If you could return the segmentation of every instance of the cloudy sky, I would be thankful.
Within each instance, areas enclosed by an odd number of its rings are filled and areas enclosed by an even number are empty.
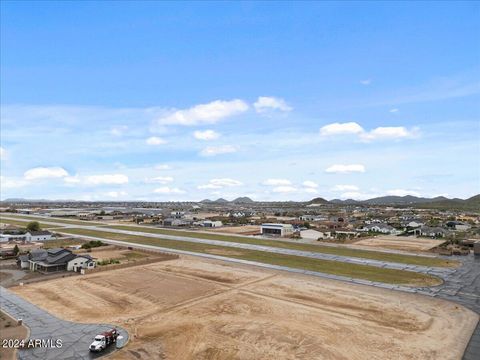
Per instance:
[[[207,3],[102,2],[96,3],[1,2],[1,198],[21,197],[28,198],[98,200],[200,200],[206,198],[248,196],[257,200],[306,200],[314,197],[363,199],[383,195],[406,195],[468,197],[480,192],[480,46],[480,4],[471,2],[399,3]]]

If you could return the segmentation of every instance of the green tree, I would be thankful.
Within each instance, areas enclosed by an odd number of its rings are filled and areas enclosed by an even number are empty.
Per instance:
[[[20,251],[20,250],[17,244],[16,244],[13,250],[13,251],[15,255],[16,257]]]
[[[38,221],[32,221],[27,224],[26,229],[29,231],[40,231],[41,229],[40,225]]]

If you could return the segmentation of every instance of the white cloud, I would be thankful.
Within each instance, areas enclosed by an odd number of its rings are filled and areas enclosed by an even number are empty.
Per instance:
[[[101,185],[110,184],[114,185],[115,184],[125,184],[129,182],[129,180],[127,176],[123,174],[104,174],[102,175],[96,175],[86,176],[85,179],[85,183],[89,185]]]
[[[154,193],[163,194],[184,194],[185,192],[185,191],[178,188],[172,188],[165,186],[166,187],[161,187],[154,190]]]
[[[221,146],[210,146],[203,149],[200,153],[201,156],[213,156],[221,154],[233,153],[237,151],[237,148],[231,145],[223,145]]]
[[[24,179],[15,178],[11,178],[3,176],[0,175],[0,189],[4,189],[17,188],[24,186],[28,184]]]
[[[76,176],[67,176],[63,178],[64,182],[68,184],[73,184],[80,183],[81,181],[81,179],[79,175],[74,175]]]
[[[159,176],[157,177],[151,178],[147,178],[146,181],[148,183],[155,183],[166,184],[172,182],[173,182],[174,178],[170,176]]]
[[[364,165],[358,164],[350,164],[346,165],[340,164],[335,164],[328,167],[325,171],[328,173],[350,173],[357,172],[364,173],[366,170]]]
[[[111,128],[110,133],[115,136],[121,136],[128,130],[128,126],[122,125],[118,126],[115,126]]]
[[[186,109],[178,110],[167,116],[161,118],[155,121],[155,126],[170,125],[176,125],[191,126],[205,124],[213,124],[225,118],[243,113],[248,110],[249,107],[247,103],[239,99],[238,99],[228,101],[218,100],[206,104],[202,104]]]
[[[362,80],[361,79],[360,84],[367,86],[371,84],[372,82],[372,80],[370,79],[364,79],[366,80]]]
[[[226,187],[239,186],[243,185],[243,183],[237,180],[232,179],[228,178],[222,178],[218,179],[211,179],[208,184],[198,186],[197,188],[200,189],[218,189]]]
[[[206,140],[204,141],[214,140],[220,137],[220,135],[219,133],[212,130],[207,130],[203,131],[195,131],[194,133],[194,137],[199,140]]]
[[[155,146],[165,144],[166,142],[165,140],[159,137],[153,136],[146,139],[146,143],[149,145]]]
[[[303,189],[306,193],[318,193],[318,192],[315,188],[311,188],[308,187]]]
[[[404,189],[395,189],[387,191],[387,195],[400,196],[405,196],[409,195],[416,196],[421,196],[419,195],[421,194],[416,191]]]
[[[312,181],[305,181],[301,184],[305,187],[312,188],[317,188],[318,186],[318,184]]]
[[[340,195],[341,198],[344,199],[365,200],[379,196],[378,194],[373,194],[365,193],[354,191],[350,192],[346,192]]]
[[[0,160],[5,160],[7,155],[7,151],[4,149],[6,148],[0,147]]]
[[[268,179],[264,181],[263,180],[262,184],[268,186],[286,186],[291,185],[291,181],[290,181],[286,179]]]
[[[359,139],[366,142],[374,140],[392,140],[404,138],[414,138],[419,136],[419,129],[415,127],[411,129],[408,129],[402,126],[392,127],[379,127],[375,128],[370,131],[366,131],[361,125],[355,122],[348,122],[346,123],[334,123],[323,126],[320,130],[320,135],[326,137],[328,136],[345,135],[349,134],[358,136]]]
[[[360,134],[364,132],[364,130],[358,123],[354,122],[349,122],[345,123],[334,123],[323,126],[320,130],[321,136],[327,136],[347,134]]]
[[[274,110],[285,112],[291,111],[292,109],[284,100],[280,98],[270,97],[260,96],[254,104],[255,110],[259,113],[263,113],[271,111],[276,111]]]
[[[276,193],[285,193],[296,192],[297,190],[298,189],[292,186],[279,186],[274,188],[273,189],[272,191]]]
[[[358,186],[354,185],[336,185],[331,189],[334,191],[357,191],[359,190]]]
[[[154,169],[157,170],[170,170],[171,168],[171,166],[166,164],[158,164],[154,166]]]
[[[128,195],[127,194],[127,192],[123,191],[109,191],[111,192],[107,192],[105,195],[113,198],[117,198]]]
[[[31,181],[33,180],[51,178],[61,178],[65,177],[69,175],[67,171],[61,167],[38,167],[36,168],[30,169],[25,172],[24,175],[25,180]]]
[[[391,113],[395,113],[399,112],[399,109],[397,108],[393,108],[388,111]]]
[[[413,128],[409,130],[402,126],[398,127],[378,127],[370,131],[371,132],[361,134],[360,138],[365,141],[378,140],[396,139],[407,138],[412,138],[418,136],[419,132],[418,128]]]

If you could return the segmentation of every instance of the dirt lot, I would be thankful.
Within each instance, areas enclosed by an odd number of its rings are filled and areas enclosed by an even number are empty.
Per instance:
[[[398,250],[411,251],[427,251],[443,243],[445,241],[434,239],[399,236],[384,235],[374,237],[362,240],[355,242],[354,245],[358,245],[370,247],[390,249]]]
[[[21,325],[19,326],[15,320],[3,312],[0,312],[0,340],[12,340],[16,339],[21,340],[26,339],[28,334],[28,330],[25,326]],[[11,360],[15,359],[15,349],[10,347],[6,347],[0,346],[0,359]]]
[[[127,347],[112,357],[118,359],[363,359],[460,359],[478,318],[476,314],[455,304],[436,299],[309,277],[213,261],[185,257],[181,259],[66,279],[59,279],[10,289],[64,319],[86,322],[106,322],[122,325],[130,331],[131,340]]]
[[[250,225],[246,225],[244,226],[235,226],[227,227],[229,226],[223,227],[218,228],[204,229],[210,232],[214,232],[230,234],[249,235],[261,234],[261,230],[260,226]]]

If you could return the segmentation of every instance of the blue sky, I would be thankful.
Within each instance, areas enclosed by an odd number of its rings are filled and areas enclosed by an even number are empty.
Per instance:
[[[342,3],[204,2],[29,2],[5,1],[1,3],[1,199],[12,197],[93,200],[199,200],[206,198],[249,196],[258,200],[304,200],[316,197],[361,199],[388,194],[405,195],[468,197],[480,192],[480,4],[472,2],[346,2]]]

